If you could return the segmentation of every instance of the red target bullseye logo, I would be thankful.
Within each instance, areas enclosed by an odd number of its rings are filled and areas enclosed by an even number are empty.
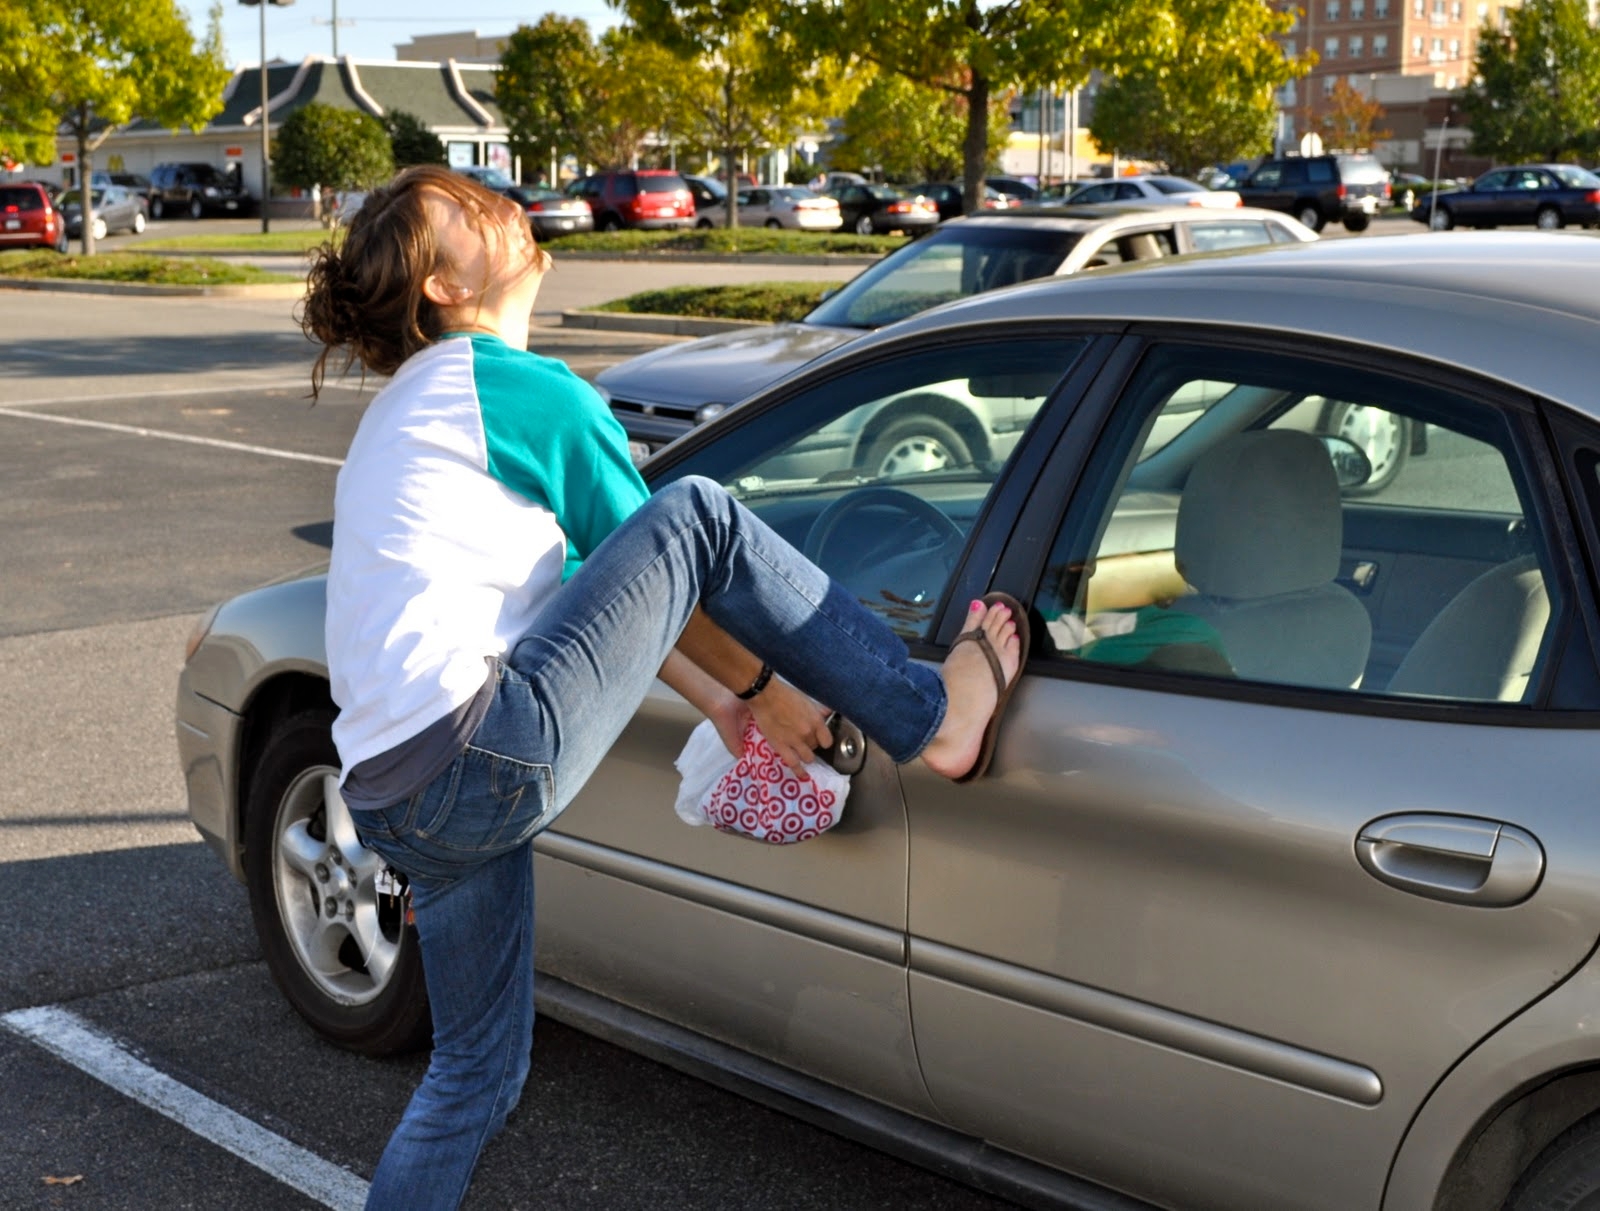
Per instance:
[[[815,781],[803,781],[790,771],[752,721],[746,726],[744,754],[714,790],[704,810],[714,826],[722,830],[738,832],[773,844],[787,844],[814,838],[834,825],[839,815],[834,809],[842,794],[818,786]]]

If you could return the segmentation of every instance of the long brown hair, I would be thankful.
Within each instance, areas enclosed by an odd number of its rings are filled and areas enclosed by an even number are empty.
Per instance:
[[[440,166],[422,165],[404,169],[387,185],[370,192],[337,247],[332,239],[313,252],[305,293],[297,317],[306,336],[324,346],[312,369],[312,398],[320,395],[330,357],[343,351],[342,373],[358,360],[364,371],[390,376],[413,354],[438,340],[443,325],[438,307],[424,296],[423,283],[445,260],[422,199],[427,191],[436,191],[458,204],[473,227],[481,233],[505,204],[499,197],[470,178]]]

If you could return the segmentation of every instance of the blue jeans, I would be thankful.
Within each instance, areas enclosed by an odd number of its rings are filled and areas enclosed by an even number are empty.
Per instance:
[[[367,1205],[375,1211],[430,1211],[460,1204],[481,1150],[516,1104],[529,1070],[533,1016],[533,838],[571,802],[632,717],[696,606],[810,697],[844,713],[897,762],[909,761],[925,747],[943,719],[946,697],[938,674],[911,661],[905,645],[887,626],[710,480],[687,478],[662,489],[600,545],[549,603],[501,665],[493,702],[467,748],[443,774],[411,799],[382,809],[351,812],[363,841],[409,878],[433,1016],[434,1048],[429,1068],[379,1161]]]

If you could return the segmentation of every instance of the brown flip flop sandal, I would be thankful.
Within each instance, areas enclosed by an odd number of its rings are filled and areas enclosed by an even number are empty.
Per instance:
[[[991,592],[981,599],[986,606],[1005,604],[1011,611],[1019,644],[1020,660],[1016,676],[1008,684],[997,653],[985,632],[980,628],[964,631],[952,642],[951,649],[963,642],[975,642],[988,661],[998,692],[997,701],[984,731],[978,756],[973,766],[964,774],[952,780],[958,783],[971,782],[986,773],[991,763],[997,742],[999,726],[1028,656],[1030,636],[1028,613],[1015,598],[1005,592]]]

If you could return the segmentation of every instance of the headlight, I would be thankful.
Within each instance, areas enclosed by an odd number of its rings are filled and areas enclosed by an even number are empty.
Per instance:
[[[216,186],[206,186],[202,191],[204,196],[212,198],[220,196],[220,192]]]
[[[725,403],[716,402],[705,404],[698,408],[694,415],[696,424],[703,424],[713,419],[726,411],[729,405]]]

